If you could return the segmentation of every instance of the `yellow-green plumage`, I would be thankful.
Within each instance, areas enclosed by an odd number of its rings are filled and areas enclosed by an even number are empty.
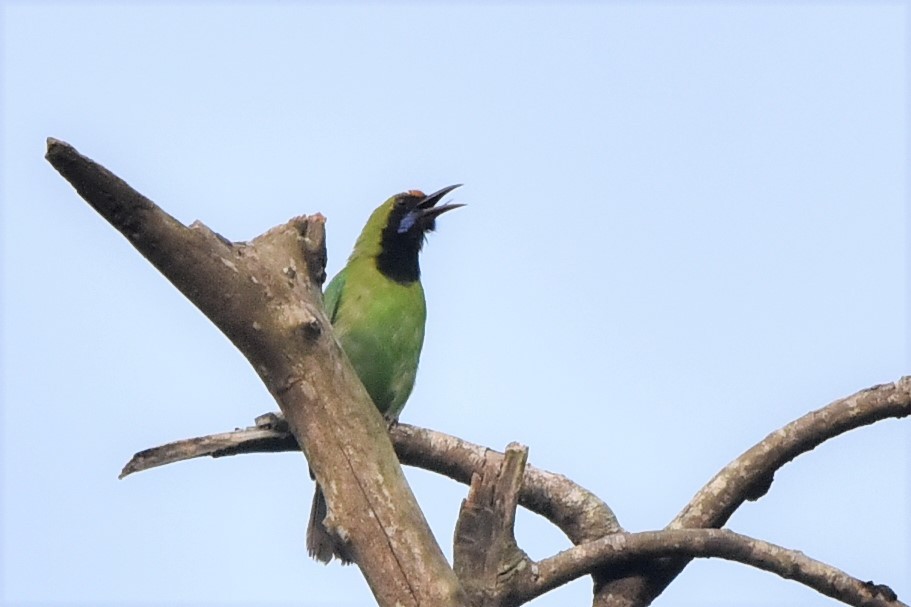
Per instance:
[[[413,388],[424,337],[426,306],[423,289],[419,280],[402,283],[385,276],[378,270],[376,260],[381,248],[381,235],[396,199],[392,198],[379,207],[372,215],[356,244],[347,264],[325,289],[324,302],[336,336],[374,403],[387,419],[397,418]]]
[[[371,259],[353,260],[330,284],[326,292],[327,306],[331,296],[335,298],[330,314],[336,336],[374,403],[387,419],[396,419],[413,389],[421,349],[423,344],[426,309],[423,289],[419,280],[407,285],[373,275],[377,273]]]
[[[346,265],[331,281],[324,292],[324,304],[336,336],[375,405],[388,421],[396,420],[413,389],[424,336],[426,305],[420,279],[418,257],[426,232],[434,230],[437,215],[462,205],[451,204],[436,206],[443,196],[458,186],[451,186],[428,196],[418,191],[409,191],[390,198],[373,212],[356,243]],[[326,506],[322,492],[317,485],[312,508],[307,540],[309,554],[326,563],[336,556],[346,563],[352,561],[347,547],[328,532],[323,523],[326,513]]]

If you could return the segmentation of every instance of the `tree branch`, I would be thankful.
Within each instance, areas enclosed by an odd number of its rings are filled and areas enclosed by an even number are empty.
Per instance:
[[[567,550],[553,557],[537,563],[538,575],[528,587],[516,590],[509,604],[518,605],[570,581],[596,570],[667,557],[704,558],[720,558],[746,564],[804,584],[820,593],[856,607],[906,607],[889,587],[861,581],[836,568],[808,557],[802,553],[726,530],[710,529],[688,529],[616,534]]]
[[[777,470],[797,457],[812,450],[824,442],[847,432],[885,419],[911,416],[911,376],[906,376],[893,383],[877,385],[836,401],[822,408],[807,414],[769,435],[725,467],[696,494],[671,524],[671,528],[717,527],[723,525],[745,500],[756,501],[768,492]]]
[[[694,528],[718,528],[724,525],[736,509],[748,499],[757,500],[769,490],[776,471],[796,457],[813,449],[820,444],[851,430],[889,418],[900,418],[911,415],[911,376],[906,376],[893,383],[874,386],[809,413],[771,434],[726,466],[694,496],[683,510],[669,525],[669,529]],[[676,559],[658,564],[645,576],[633,571],[628,576],[613,580],[597,591],[595,605],[601,607],[641,607],[651,603],[685,567],[690,559]]]
[[[83,156],[66,143],[49,138],[46,159],[74,186],[78,193],[211,320],[248,359],[281,408],[326,495],[333,528],[350,543],[351,551],[380,605],[463,605],[464,593],[435,540],[407,484],[387,436],[384,423],[334,337],[322,307],[321,285],[325,275],[325,237],[323,216],[299,217],[246,243],[232,243],[197,222],[188,229],[105,168]]]
[[[561,475],[526,465],[518,496],[520,505],[552,522],[576,544],[593,540],[622,530],[610,508],[598,497]],[[230,432],[181,440],[138,452],[123,468],[119,478],[156,467],[204,456],[219,457],[251,453],[268,453],[300,450],[283,417],[272,412],[257,417],[255,426]],[[486,465],[499,465],[504,454],[440,432],[400,423],[392,427],[389,433],[402,464],[418,467],[447,476],[464,484],[470,484],[473,474],[480,473]]]
[[[380,605],[462,605],[467,600],[405,482],[380,417],[333,336],[322,309],[320,288],[325,276],[325,236],[322,216],[298,217],[246,243],[232,243],[197,222],[187,228],[106,169],[79,154],[68,144],[50,138],[46,158],[76,189],[80,195],[221,329],[251,362],[286,416],[289,432],[277,443],[275,430],[257,426],[239,443],[235,432],[189,440],[140,453],[122,474],[190,457],[297,448],[301,445],[329,500],[331,524],[349,545]],[[720,471],[661,533],[609,535],[621,530],[607,505],[561,476],[527,469],[518,496],[522,504],[556,522],[579,546],[538,564],[538,579],[510,598],[513,605],[582,574],[593,573],[596,580],[595,605],[625,606],[646,605],[659,595],[694,556],[716,556],[744,562],[802,582],[825,594],[856,605],[900,605],[889,588],[860,581],[797,553],[729,532],[690,528],[721,527],[744,501],[758,499],[769,490],[776,471],[797,456],[846,431],[884,419],[911,415],[911,376],[891,384],[876,386],[809,414],[776,431]],[[407,426],[392,429],[402,457],[466,482],[471,473],[504,456],[461,440]]]
[[[594,494],[562,475],[526,465],[519,494],[519,504],[550,521],[563,531],[575,545],[623,530],[609,506]],[[391,429],[391,435],[402,463],[427,469],[447,476],[462,483],[469,484],[474,473],[480,473],[487,462],[498,463],[504,454],[444,433],[399,423]]]
[[[695,496],[688,507],[676,520],[684,520],[687,512],[694,513],[698,503],[708,521],[723,525],[730,513],[720,520],[716,518],[733,499],[738,504],[765,493],[754,488],[758,485],[768,490],[768,483],[755,482],[804,452],[849,430],[892,417],[900,418],[911,414],[911,377],[905,377],[892,384],[875,386],[810,413],[770,435],[727,466]],[[596,497],[564,477],[527,466],[519,497],[521,505],[545,517],[559,527],[577,544],[600,541],[619,542],[629,534],[606,537],[623,531],[608,507]],[[623,555],[601,562],[601,570],[587,566],[559,582],[553,582],[567,573],[543,575],[541,584],[550,587],[564,583],[573,577],[593,572],[608,581],[596,588],[595,605],[634,605],[649,602],[663,590],[693,556],[714,556],[708,554],[668,553],[655,556],[687,556],[673,560],[651,561],[645,566],[626,549]],[[400,424],[392,429],[391,434],[402,463],[422,467],[468,484],[472,474],[481,471],[492,451],[451,436],[421,428]],[[293,437],[281,431],[282,419],[268,414],[257,419],[263,421],[258,428],[186,441],[197,455],[221,455],[294,449]],[[236,444],[218,449],[207,453],[201,441],[239,434]],[[536,596],[542,591],[527,588],[516,592],[516,602]],[[274,433],[268,440],[261,434],[263,426],[275,425]],[[851,578],[849,596],[859,597],[856,581]],[[885,588],[866,583],[867,591],[881,590],[884,597],[889,598]],[[726,482],[732,483],[737,490],[725,493]],[[712,499],[712,490],[717,490],[721,496],[717,501]],[[817,580],[806,583],[815,589]],[[136,470],[148,467],[140,464]]]

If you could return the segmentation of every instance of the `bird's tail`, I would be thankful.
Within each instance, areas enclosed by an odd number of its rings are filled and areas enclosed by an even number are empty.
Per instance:
[[[344,564],[350,564],[352,560],[350,553],[345,545],[330,534],[324,523],[327,512],[327,505],[321,487],[317,484],[315,489],[307,532],[307,547],[309,555],[322,563],[329,563],[333,558],[337,558]]]

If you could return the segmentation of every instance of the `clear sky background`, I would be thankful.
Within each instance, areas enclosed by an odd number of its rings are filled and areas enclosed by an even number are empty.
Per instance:
[[[117,481],[121,466],[138,450],[176,439],[233,429],[276,407],[247,362],[209,322],[74,193],[43,159],[46,136],[61,138],[103,164],[185,223],[198,219],[233,240],[246,240],[295,215],[320,211],[328,217],[329,275],[341,268],[363,223],[376,205],[395,192],[465,183],[453,198],[469,206],[443,217],[422,255],[430,315],[418,385],[401,419],[500,449],[513,439],[529,445],[531,464],[565,474],[608,501],[629,531],[662,528],[717,470],[772,430],[837,398],[910,373],[908,328],[908,6],[898,2],[533,4],[314,4],[5,2],[2,11],[2,592],[4,604],[370,605],[372,598],[357,569],[317,565],[305,553],[304,537],[312,486],[299,453],[186,462]],[[741,507],[728,526],[737,531],[794,548],[911,598],[911,422],[891,420],[842,436],[785,467],[765,499]],[[657,603],[665,605],[834,605],[806,588],[737,564],[703,560],[690,566]],[[408,470],[413,487],[447,555],[464,486],[422,471]],[[536,559],[567,547],[568,540],[535,515],[519,515],[519,543]],[[583,579],[538,600],[539,605],[587,605],[591,584]]]

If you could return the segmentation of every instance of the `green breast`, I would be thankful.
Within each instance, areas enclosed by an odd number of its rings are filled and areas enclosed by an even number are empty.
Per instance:
[[[351,263],[326,288],[325,302],[337,337],[377,408],[389,419],[397,418],[413,388],[424,336],[426,307],[423,290],[419,281],[404,285],[386,278],[377,271],[370,259]]]

